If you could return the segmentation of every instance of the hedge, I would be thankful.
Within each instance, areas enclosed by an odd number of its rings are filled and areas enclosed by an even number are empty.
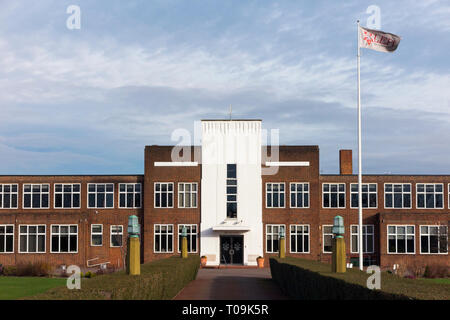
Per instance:
[[[309,300],[402,300],[409,299],[407,296],[389,293],[378,290],[371,290],[361,284],[348,281],[323,274],[325,270],[320,262],[305,261],[297,258],[286,258],[282,259],[276,258],[270,258],[270,267],[272,278],[278,285],[284,293],[294,299]],[[365,280],[370,275],[364,274]],[[302,263],[310,268],[302,267]],[[327,265],[330,270],[331,265]]]
[[[95,300],[102,299],[125,300],[156,300],[171,299],[183,288],[191,281],[195,279],[200,265],[200,259],[198,255],[190,255],[186,260],[179,257],[172,257],[141,265],[141,275],[137,276],[129,276],[123,271],[111,274],[103,275],[88,279],[81,279],[81,290],[70,290],[65,287],[54,288],[45,293],[34,296],[28,299],[51,300]]]

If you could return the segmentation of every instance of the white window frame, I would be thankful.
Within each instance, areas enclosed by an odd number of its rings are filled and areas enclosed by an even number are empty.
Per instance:
[[[421,225],[419,226],[420,240],[420,254],[429,255],[448,255],[448,226],[442,225]],[[435,227],[439,228],[440,227],[446,227],[447,229],[447,252],[439,252],[435,253],[427,252],[422,252],[422,236],[428,236],[428,251],[430,251],[430,232],[428,228],[428,234],[423,234],[422,231],[422,227],[426,227],[430,228],[431,227]],[[440,241],[438,236],[438,242]],[[437,247],[440,248],[440,246]]]
[[[22,186],[22,208],[26,210],[30,210],[49,209],[50,207],[50,184],[48,183],[23,183]],[[35,185],[39,185],[40,187],[39,195],[40,199],[40,207],[38,208],[34,208],[32,207],[33,201],[33,186],[37,186]],[[43,208],[42,203],[42,198],[43,194],[47,194],[48,198],[48,206]],[[30,203],[31,207],[25,207],[25,195],[28,195],[26,194],[31,194]],[[45,185],[49,186],[48,187],[48,192],[43,192],[41,187]],[[25,192],[25,185],[30,185],[31,191],[29,192]]]
[[[362,187],[367,186],[367,192],[363,191],[362,190],[362,194],[367,193],[367,207],[364,207],[364,202],[363,205],[363,209],[377,209],[378,207],[378,183],[373,183],[370,182],[366,183],[362,183]],[[352,198],[354,194],[358,197],[359,193],[358,194],[358,189],[355,191],[352,190],[352,186],[356,185],[358,187],[358,183],[351,183],[350,186],[350,208],[353,209],[358,209],[359,205],[355,207],[353,206],[352,205]],[[370,206],[370,195],[375,193],[375,197],[376,201],[375,206]],[[375,185],[375,191],[370,191],[370,185]]]
[[[0,186],[2,186],[0,193],[1,202],[0,209],[1,210],[13,210],[18,209],[19,201],[19,185],[15,183],[0,183]],[[4,188],[5,186],[9,186],[11,190],[9,193],[10,197],[10,205],[11,203],[12,195],[16,194],[16,206],[14,207],[10,206],[10,208],[5,208],[4,205],[4,197],[5,193]],[[17,190],[18,191],[14,192],[12,190],[12,186],[16,186]]]
[[[178,244],[180,243],[181,232],[180,228],[182,229],[183,226],[190,227],[191,227],[191,232],[189,232],[187,233],[187,237],[190,238],[190,243],[192,248],[192,237],[195,236],[196,242],[195,247],[196,245],[196,249],[195,251],[189,250],[192,249],[188,247],[188,253],[197,253],[198,251],[198,225],[196,224],[178,224],[178,236],[177,241],[178,239]],[[192,227],[195,226],[196,230],[196,233],[192,232]],[[180,254],[181,250],[181,247],[178,245],[178,251]]]
[[[286,200],[287,202],[286,195],[286,184],[283,182],[266,182],[265,188],[266,194],[265,205],[267,209],[277,209],[286,208]],[[278,185],[278,204],[280,204],[280,199],[282,192],[284,196],[283,206],[278,205],[280,206],[274,207],[273,204],[273,185]],[[272,201],[271,202],[271,207],[267,206],[268,202],[267,200],[269,196],[270,195]],[[267,189],[268,185],[271,185],[271,191],[267,191],[269,190]],[[280,186],[283,185],[283,191],[280,190]]]
[[[123,247],[124,241],[124,229],[123,225],[110,225],[110,247],[113,248],[119,248]],[[113,235],[122,235],[121,244],[122,245],[118,246],[113,245],[113,243],[112,239]],[[113,227],[120,227],[120,232],[115,231],[114,233],[113,231]]]
[[[65,254],[76,254],[78,253],[79,241],[79,228],[78,224],[51,224],[50,227],[50,253]],[[68,231],[67,235],[68,239],[68,244],[70,250],[70,248],[70,236],[76,235],[77,239],[76,244],[76,250],[74,251],[61,251],[61,227],[68,227]],[[58,236],[58,251],[54,251],[52,247],[53,239],[54,234]],[[71,227],[73,227],[76,226],[78,232],[74,233],[70,231]],[[54,226],[59,226],[57,234],[53,232],[53,228]]]
[[[412,209],[412,184],[410,183],[402,183],[390,182],[388,183],[384,183],[383,188],[384,197],[384,201],[383,205],[385,209],[395,209],[397,210]],[[402,207],[397,209],[394,205],[395,202],[394,197],[395,192],[394,191],[394,185],[401,185],[402,191],[401,190],[402,202]],[[391,193],[392,197],[392,207],[387,207],[386,204],[386,195]],[[409,194],[410,198],[410,206],[405,208],[404,203],[404,198],[405,194]],[[410,189],[410,191],[409,192],[403,191],[404,184],[405,185],[409,185]],[[386,185],[392,185],[392,191],[390,192],[386,192]]]
[[[118,201],[118,208],[125,209],[137,209],[142,207],[142,184],[140,183],[119,183],[119,189],[118,187],[119,192]],[[127,201],[128,193],[132,193],[133,197],[132,201],[133,205],[132,207],[128,207],[127,205]],[[121,198],[121,195],[125,195],[125,206],[121,206],[120,202]],[[140,195],[139,200],[139,206],[135,206],[136,193]],[[130,192],[127,191],[128,185],[132,185],[133,186],[133,190],[134,191]],[[136,185],[140,185],[140,191],[136,191]],[[125,191],[120,190],[122,185],[125,185]]]
[[[178,208],[197,208],[198,206],[198,183],[196,182],[179,182],[178,185]],[[186,194],[189,194],[191,203],[191,206],[187,206],[185,205],[186,203],[185,198],[186,200]],[[190,190],[188,193],[186,190],[186,185],[190,185]],[[183,201],[182,205],[180,205],[181,194],[184,196],[182,197]],[[194,198],[195,200],[195,206],[192,205]],[[193,192],[193,188],[194,184],[196,190],[194,191]],[[180,186],[184,186],[181,189]]]
[[[87,184],[87,208],[90,209],[114,209],[114,200],[115,188],[114,183],[110,182],[104,183],[97,183],[93,182]],[[98,185],[103,185],[105,186],[105,190],[104,192],[105,196],[104,203],[105,206],[101,207],[97,207],[97,199],[98,193],[97,188],[98,190]],[[113,198],[112,205],[111,207],[106,207],[107,201],[107,194],[112,194]],[[95,206],[91,207],[89,204],[89,197],[90,193],[95,195]],[[113,187],[112,191],[107,191],[106,188],[107,185],[112,185]],[[95,185],[95,191],[89,191],[89,186],[91,185]]]
[[[91,237],[90,245],[94,247],[99,247],[103,246],[103,224],[98,224],[94,223],[92,224],[91,225],[91,234],[90,239]],[[101,244],[99,245],[93,244],[93,237],[94,235],[98,236],[99,234],[101,237]],[[94,232],[93,229],[94,226],[99,226],[101,227],[101,231],[99,232]]]
[[[58,209],[80,209],[81,207],[81,184],[79,183],[54,183],[53,188],[54,186],[53,199],[53,208]],[[71,199],[71,207],[64,207],[64,194],[70,192],[65,192],[64,190],[64,186],[66,186],[68,185],[72,186],[72,191],[70,191]],[[56,207],[56,195],[61,193],[62,197],[62,207]],[[74,208],[73,203],[73,197],[74,193],[79,195],[79,206]],[[56,185],[61,185],[62,187],[62,191],[57,193],[56,189]],[[80,186],[79,187],[79,191],[77,192],[73,191],[73,187],[76,185]]]
[[[442,183],[422,183],[418,182],[420,183],[416,183],[416,209],[425,210],[429,210],[444,209],[445,204],[444,206],[445,201],[444,196],[444,184]],[[426,197],[427,193],[426,190],[427,185],[433,185],[434,187],[433,195],[434,197],[434,207],[432,208],[426,208]],[[436,194],[441,194],[442,196],[442,207],[437,207],[436,204]],[[418,206],[418,202],[419,194],[423,194],[424,196],[424,207],[420,207]],[[436,192],[436,185],[441,185],[442,187],[442,192]],[[424,185],[424,191],[419,193],[418,188],[419,184],[420,185]]]
[[[289,196],[290,196],[289,200],[290,208],[293,208],[306,209],[310,208],[310,186],[309,182],[291,182],[289,185]],[[298,205],[297,207],[297,193],[298,195],[297,186],[299,184],[303,184],[301,193],[303,198],[302,200],[303,206],[299,207]],[[304,196],[305,192],[307,195],[308,203],[308,207],[304,205]],[[295,206],[292,206],[292,199],[295,198]],[[307,191],[304,190],[305,186],[305,185],[309,186]],[[296,186],[294,191],[292,191],[292,185]]]
[[[368,236],[371,235],[372,237],[372,251],[363,251],[363,254],[373,254],[375,251],[375,246],[374,248],[375,242],[375,226],[372,224],[364,224],[363,226],[363,241],[365,242],[366,248],[367,250],[368,246]],[[359,225],[355,224],[351,224],[353,225],[350,225],[350,249],[351,253],[359,253]],[[353,235],[356,235],[358,240],[357,241],[358,251],[353,251]],[[368,226],[372,227],[372,233],[368,233],[367,231],[367,227],[370,227]],[[357,227],[358,232],[354,233],[353,231],[353,227]],[[365,228],[366,232],[364,232]]]
[[[14,249],[15,241],[15,228],[14,224],[1,224],[0,227],[4,227],[5,229],[5,233],[1,235],[0,233],[0,237],[4,237],[4,252],[1,252],[0,250],[0,254],[11,254],[15,253]],[[12,251],[6,251],[6,237],[8,236],[12,236]],[[12,227],[12,233],[10,232],[6,232],[6,228],[8,227]]]
[[[322,185],[322,208],[325,209],[346,209],[346,183],[334,182],[323,182]],[[338,206],[336,207],[332,207],[331,204],[331,196],[332,192],[331,189],[331,185],[337,185],[337,202]],[[329,207],[324,207],[324,201],[325,193],[329,194]],[[342,207],[339,206],[339,197],[340,193],[344,195],[344,206]],[[344,185],[344,191],[339,191],[339,185]],[[325,185],[329,185],[329,191],[324,192],[325,186]]]
[[[325,244],[325,240],[324,242],[325,236],[331,235],[333,241],[334,236],[332,232],[330,233],[325,233],[325,227],[333,227],[333,225],[322,225],[322,253],[326,254],[330,254],[333,252],[331,251],[326,251],[324,250]]]
[[[162,254],[173,253],[174,251],[174,225],[172,224],[154,224],[154,230],[153,228],[154,234],[154,239],[153,237],[154,243],[154,248],[153,246],[154,252],[155,253]],[[166,246],[168,249],[169,241],[169,235],[172,235],[172,240],[171,251],[161,251],[161,247],[157,252],[156,247],[156,237],[158,234],[161,238],[161,236],[163,233],[161,233],[162,226],[166,226],[167,228],[167,233],[165,233],[167,235],[166,242]],[[159,226],[160,228],[160,232],[158,233],[156,233],[156,226]],[[169,233],[169,226],[173,227],[172,228],[172,232]],[[160,247],[161,245],[161,240],[160,242]]]
[[[45,254],[46,252],[46,246],[47,240],[46,233],[47,229],[45,224],[20,224],[18,229],[18,251],[19,253],[30,254]],[[44,235],[44,251],[29,252],[29,237],[30,233],[29,232],[29,227],[34,225],[37,229],[36,230],[36,251],[38,248],[38,241],[39,235]],[[21,238],[22,234],[27,236],[27,251],[21,251]],[[23,226],[27,227],[27,232],[25,233],[21,233],[21,227]],[[39,233],[38,230],[40,226],[42,227],[43,225],[44,229],[44,232]]]
[[[265,241],[265,249],[266,253],[277,253],[280,251],[273,251],[273,240],[274,242],[273,236],[276,235],[278,238],[279,243],[279,247],[280,247],[280,243],[279,232],[275,234],[274,232],[268,232],[268,228],[269,226],[272,227],[272,231],[273,229],[273,227],[283,227],[285,232],[285,240],[287,236],[286,227],[286,225],[284,224],[266,224]],[[268,235],[272,235],[272,251],[268,251],[267,240]],[[286,240],[285,242],[285,249],[286,247]]]
[[[290,224],[289,227],[289,241],[290,253],[301,254],[309,254],[310,252],[310,238],[311,229],[309,224]],[[303,240],[304,240],[305,236],[307,236],[308,242],[307,240],[308,246],[308,250],[299,252],[298,250],[297,235],[299,235],[300,234],[303,236]],[[295,239],[297,251],[292,251],[291,238],[294,234],[295,238]],[[303,231],[303,233],[299,233],[297,231],[297,227],[302,227]],[[292,227],[296,227],[296,231],[292,234]],[[308,232],[304,233],[304,227],[308,227]],[[305,242],[303,241],[303,247],[304,250],[304,246]]]
[[[387,247],[387,254],[397,255],[401,255],[405,254],[410,255],[414,255],[416,252],[416,244],[415,225],[387,225],[387,239],[386,243]],[[397,243],[397,235],[398,237],[397,228],[400,227],[405,227],[405,250],[406,252],[399,253],[398,250],[397,245],[396,243],[396,252],[389,252],[389,237],[390,235],[394,235]],[[407,246],[407,236],[411,236],[411,234],[414,238],[414,242],[413,240],[414,246],[414,252],[407,252],[408,247]],[[389,233],[389,227],[395,227],[395,234]],[[409,227],[413,227],[413,233],[407,233],[407,228]]]
[[[174,198],[175,191],[175,183],[173,182],[154,182],[154,208],[163,209],[170,208],[174,208],[175,196]],[[161,194],[163,193],[162,188],[163,183],[167,185],[167,195],[167,204],[169,204],[169,193],[173,194],[172,195],[172,205],[170,206],[162,207]],[[160,205],[156,207],[156,199],[158,195],[159,199]],[[160,185],[160,189],[158,192],[156,189],[156,185],[158,184]],[[169,191],[168,188],[171,183],[172,187],[172,191]]]

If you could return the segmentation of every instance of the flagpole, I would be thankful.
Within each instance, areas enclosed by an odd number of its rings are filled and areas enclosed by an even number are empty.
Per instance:
[[[362,152],[361,129],[361,107],[360,68],[360,23],[357,19],[357,33],[358,37],[357,54],[357,86],[358,104],[357,108],[358,118],[358,203],[359,233],[358,231],[359,239],[359,264],[360,270],[363,270],[363,227],[362,222],[363,218],[362,211]]]

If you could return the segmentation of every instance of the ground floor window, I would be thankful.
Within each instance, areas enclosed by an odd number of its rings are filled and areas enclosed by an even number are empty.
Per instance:
[[[434,254],[432,253],[440,254],[444,254],[448,253],[448,226],[428,226],[420,225],[421,253],[424,254]]]
[[[373,253],[374,251],[374,226],[372,225],[363,225],[363,253]],[[351,225],[351,253],[359,253],[359,225]]]
[[[45,253],[46,249],[46,225],[19,225],[19,253]]]
[[[91,246],[102,246],[103,244],[103,225],[101,224],[92,224],[91,227]]]
[[[121,247],[123,244],[123,226],[121,225],[111,225],[110,230],[110,246],[113,247]]]
[[[309,225],[291,225],[290,228],[290,251],[293,253],[309,253],[309,242],[310,236],[309,229]]]
[[[169,224],[155,224],[154,227],[154,252],[159,253],[173,252],[173,225]]]
[[[388,225],[388,253],[398,254],[399,253],[415,253],[415,226],[411,225],[394,225],[396,226]]]
[[[187,248],[189,253],[196,253],[197,251],[197,225],[195,224],[179,224],[178,227],[178,252],[181,252],[182,244],[182,231],[183,227],[186,227],[187,235]]]
[[[76,253],[78,245],[78,225],[51,225],[51,253]]]
[[[285,226],[283,225],[278,225],[268,224],[270,225],[266,225],[266,252],[269,253],[275,253],[279,251],[279,238],[280,232],[281,230],[284,234],[285,232]]]
[[[10,253],[14,252],[14,225],[0,225],[0,253]]]
[[[332,242],[333,236],[332,229],[332,225],[324,225],[322,226],[323,240],[323,253],[331,253],[332,251]]]

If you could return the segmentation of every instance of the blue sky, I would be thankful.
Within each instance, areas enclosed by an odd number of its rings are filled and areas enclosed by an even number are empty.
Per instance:
[[[171,0],[149,1],[0,1],[0,174],[106,174],[143,173],[144,145],[178,143],[170,139],[174,129],[184,128],[193,132],[194,120],[226,117],[231,103],[234,117],[263,119],[264,129],[280,129],[280,144],[320,145],[321,173],[338,173],[338,149],[353,148],[356,166],[356,19],[365,27],[370,14],[365,11],[371,4],[380,7],[381,30],[401,35],[402,40],[396,53],[382,53],[366,50],[362,51],[363,169],[366,173],[432,174],[450,174],[450,1],[405,1],[175,1]],[[81,30],[69,30],[66,26],[68,5],[78,5],[81,10]]]

